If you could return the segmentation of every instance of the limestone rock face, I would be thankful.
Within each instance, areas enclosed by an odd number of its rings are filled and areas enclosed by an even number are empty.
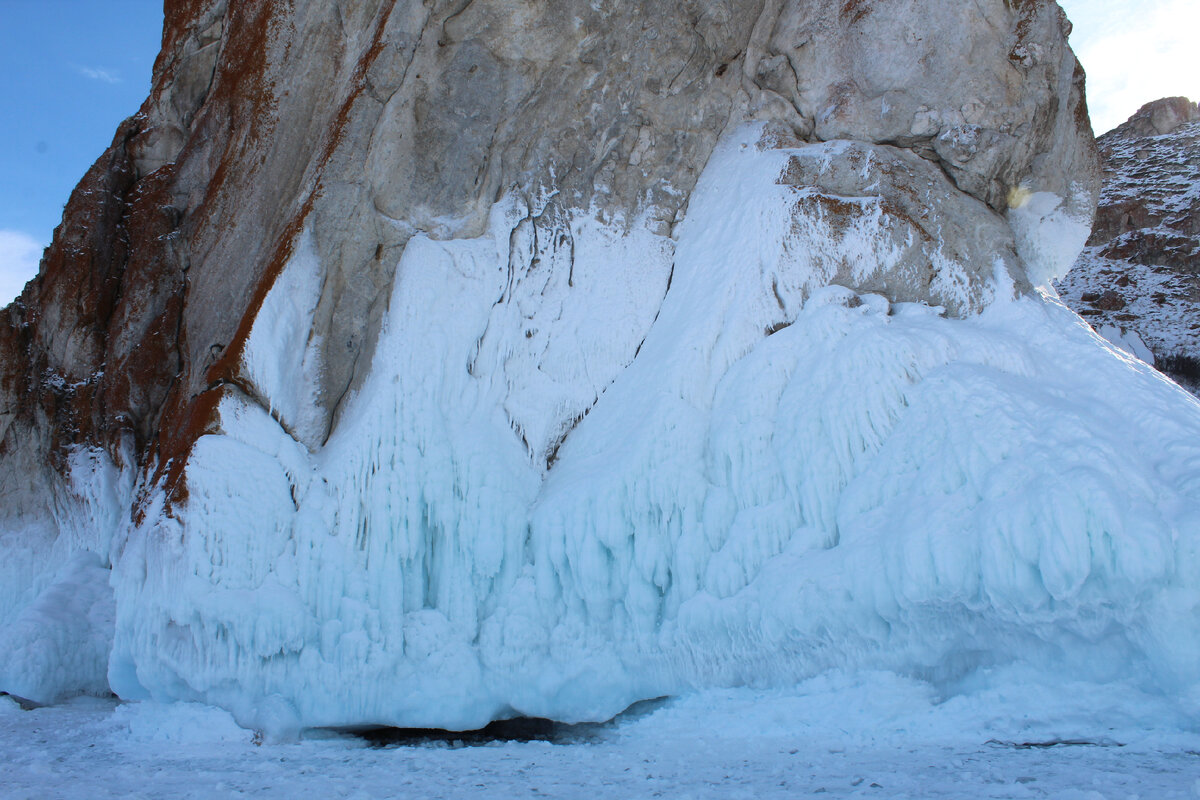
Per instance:
[[[1078,209],[1086,215],[1088,181],[1093,179],[1089,144],[1076,133],[1082,113],[1082,73],[1064,44],[1071,26],[1061,10],[1052,3],[989,3],[941,8],[933,24],[921,2],[875,3],[855,2],[788,3],[763,42],[762,59],[747,65],[752,74],[795,106],[803,128],[822,140],[845,138],[907,147],[939,161],[961,189],[1002,211],[1012,188],[1021,184],[1031,191],[1049,190],[1073,199],[1072,181],[1085,192]],[[1044,157],[1057,152],[1061,161]]]
[[[1162,136],[1173,132],[1184,124],[1196,121],[1200,116],[1196,103],[1184,97],[1171,97],[1157,100],[1146,104],[1120,126],[1101,137],[1100,144],[1108,143],[1110,147],[1113,142],[1122,139],[1126,140],[1149,137]],[[1107,162],[1112,153],[1102,150],[1102,155]]]
[[[838,253],[821,270],[827,282],[877,293],[899,302],[920,302],[942,306],[959,317],[982,308],[991,297],[988,285],[998,266],[1021,283],[1022,290],[1030,288],[1011,228],[979,200],[957,189],[938,166],[906,149],[853,142],[820,157],[794,155],[781,182],[804,189],[794,212],[798,226],[812,220],[830,220],[846,239],[862,240],[865,226],[874,229],[880,250],[862,258],[870,267]]]
[[[170,0],[150,96],[75,190],[38,277],[0,317],[0,524],[19,531],[26,559],[6,568],[3,614],[28,602],[46,562],[83,548],[127,569],[117,601],[113,686],[229,701],[236,677],[182,673],[205,662],[207,624],[147,588],[155,581],[242,588],[281,580],[302,593],[336,578],[274,568],[303,531],[350,537],[372,565],[399,558],[378,526],[412,531],[402,587],[367,569],[360,606],[319,607],[304,623],[263,621],[247,641],[219,625],[236,658],[313,657],[314,644],[353,662],[361,641],[394,659],[450,635],[432,623],[419,631],[390,613],[442,615],[468,648],[525,637],[518,613],[488,634],[478,617],[528,582],[515,565],[539,552],[530,509],[567,455],[573,434],[648,347],[684,385],[666,392],[697,408],[711,406],[720,371],[793,322],[812,296],[884,313],[894,304],[923,304],[968,320],[1000,295],[1029,294],[1071,264],[1090,224],[1100,179],[1078,64],[1065,41],[1071,25],[1053,0],[982,0],[969,4],[865,0],[295,0]],[[754,277],[734,286],[702,270],[705,253],[728,245],[688,222],[699,180],[718,149],[770,174],[727,215],[747,229],[763,196],[787,211],[724,256]],[[671,291],[711,310],[707,328],[673,340],[685,317]],[[372,419],[394,442],[366,453],[345,442]],[[551,547],[538,560],[604,562],[593,541],[582,551]],[[312,712],[330,725],[370,716],[358,695],[338,698],[347,719]],[[668,568],[640,562],[661,584],[636,584],[638,602],[666,590]],[[264,465],[250,484],[220,468],[242,461]],[[668,344],[712,360],[686,372]],[[466,505],[437,506],[418,477]],[[215,514],[239,508],[236,534],[225,535]],[[714,178],[702,203],[711,221],[720,205]],[[763,175],[723,171],[726,189]],[[597,421],[622,442],[639,428]],[[389,510],[387,520],[366,511],[375,492]],[[468,442],[493,448],[487,458],[463,455]],[[444,375],[414,365],[433,352]],[[312,598],[289,595],[278,607],[299,609]],[[459,541],[486,531],[504,545]],[[387,719],[422,723],[398,705]],[[203,561],[205,574],[174,572]]]
[[[1104,185],[1093,231],[1077,264],[1059,285],[1063,299],[1108,337],[1131,349],[1195,392],[1200,385],[1200,116],[1196,104],[1184,98],[1167,98],[1147,104],[1126,122],[1098,139],[1104,162]]]
[[[686,209],[688,194],[721,132],[748,119],[768,120],[799,141],[845,139],[915,152],[962,191],[1004,214],[1013,190],[1052,193],[1073,217],[1087,218],[1096,178],[1078,65],[1064,42],[1070,25],[1054,3],[996,0],[931,16],[922,1],[893,4],[823,0],[658,3],[394,2],[298,3],[168,2],[164,43],[149,100],[122,130],[73,198],[40,278],[8,314],[2,333],[6,391],[4,452],[35,448],[32,464],[72,443],[95,443],[115,453],[129,433],[135,465],[178,463],[210,413],[214,392],[249,390],[238,371],[240,349],[260,303],[305,224],[312,229],[323,276],[312,335],[324,354],[316,396],[324,420],[302,434],[309,446],[319,446],[370,350],[397,258],[415,231],[442,238],[477,235],[497,199],[510,192],[523,199],[537,240],[569,248],[568,216],[580,211],[666,235]],[[925,296],[928,273],[895,295],[948,304],[956,314],[978,306],[979,285],[969,291],[975,302]],[[1004,257],[1019,286],[1026,281],[1018,262]],[[997,222],[977,208],[984,228]]]

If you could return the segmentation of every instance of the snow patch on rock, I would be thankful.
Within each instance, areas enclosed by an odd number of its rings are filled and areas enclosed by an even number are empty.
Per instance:
[[[268,294],[256,318],[245,346],[243,361],[247,379],[271,414],[296,438],[314,448],[323,440],[325,432],[324,417],[317,403],[316,388],[321,385],[320,374],[321,341],[310,334],[313,329],[313,316],[321,293],[321,277],[318,258],[310,231],[306,228],[300,236],[295,253]]]

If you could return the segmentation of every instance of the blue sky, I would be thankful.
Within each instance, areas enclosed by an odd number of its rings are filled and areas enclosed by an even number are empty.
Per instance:
[[[42,248],[48,243],[70,193],[86,170],[110,143],[120,121],[136,112],[149,90],[152,67],[162,36],[162,0],[0,0],[0,306],[8,303],[35,269]]]
[[[152,67],[161,38],[162,0],[0,0],[0,305],[6,304],[35,272],[42,248],[48,243],[72,188],[108,145],[120,121],[135,112],[148,91]],[[1101,133],[1120,123],[1143,103],[1166,95],[1200,96],[1200,0],[1059,0],[1075,24],[1071,42],[1089,74],[1089,103],[1095,129]]]
[[[1197,102],[1200,97],[1200,0],[1058,0],[1075,26],[1070,39],[1073,49],[1087,72],[1089,109],[1095,131],[1098,135],[1122,123],[1146,102],[1168,96],[1186,96]]]

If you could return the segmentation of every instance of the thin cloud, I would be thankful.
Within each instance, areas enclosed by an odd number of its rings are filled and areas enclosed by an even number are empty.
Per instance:
[[[22,232],[13,230],[0,230],[0,307],[6,306],[19,295],[28,280],[36,276],[43,249],[43,245],[32,237]]]
[[[1145,4],[1129,0],[1062,0],[1061,4],[1075,25],[1071,43],[1087,73],[1088,102],[1095,132],[1100,134],[1120,124],[1145,103],[1166,96],[1185,95],[1194,100],[1200,91],[1200,50],[1195,41],[1195,32],[1200,24],[1200,7],[1192,0],[1161,0],[1155,4]]]
[[[95,80],[107,83],[114,84],[120,83],[122,79],[114,72],[105,69],[82,66],[75,67],[80,74],[89,79]]]

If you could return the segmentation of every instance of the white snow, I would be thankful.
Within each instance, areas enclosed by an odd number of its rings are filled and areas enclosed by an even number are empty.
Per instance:
[[[117,615],[110,679],[120,696],[211,703],[231,710],[240,723],[283,738],[306,726],[376,723],[468,729],[510,714],[602,721],[638,700],[710,687],[785,687],[832,669],[884,669],[925,680],[947,694],[984,670],[1019,663],[1040,674],[1132,683],[1154,697],[1189,691],[1200,681],[1200,405],[1147,367],[1122,356],[1055,300],[1011,299],[1005,274],[987,311],[965,320],[826,283],[847,257],[861,280],[887,255],[865,230],[851,243],[819,218],[796,217],[800,190],[777,181],[793,150],[759,152],[752,129],[727,140],[706,168],[673,243],[632,226],[629,236],[589,218],[570,221],[579,287],[512,254],[536,252],[520,225],[538,210],[498,204],[489,234],[474,240],[412,239],[404,253],[369,376],[323,448],[309,453],[263,407],[235,392],[221,402],[221,432],[201,438],[187,467],[189,502],[169,515],[149,514],[114,567]],[[248,370],[273,408],[291,414],[281,399],[304,363],[273,369],[256,363],[298,340],[310,302],[302,299],[248,351]],[[1057,225],[1057,207],[1034,197],[1027,232]],[[288,271],[311,269],[303,249]],[[798,153],[828,158],[835,144]]]
[[[1062,296],[1084,311],[1100,331],[1118,331],[1121,347],[1129,336],[1136,336],[1147,348],[1164,356],[1193,353],[1200,349],[1200,327],[1191,322],[1195,308],[1193,278],[1170,270],[1137,264],[1130,261],[1107,259],[1095,253],[1098,248],[1088,248],[1078,267],[1065,276],[1059,286]],[[1085,295],[1093,298],[1117,285],[1116,281],[1125,276],[1134,290],[1119,291],[1126,303],[1117,313],[1098,311],[1080,299]],[[1147,363],[1154,363],[1153,356]]]

